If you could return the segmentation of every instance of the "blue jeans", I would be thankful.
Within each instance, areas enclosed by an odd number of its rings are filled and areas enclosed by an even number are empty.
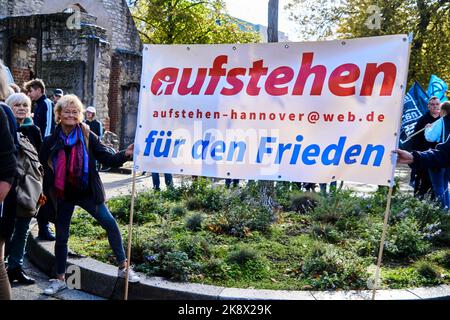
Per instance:
[[[239,179],[228,179],[228,177],[225,181],[225,185],[227,189],[230,188],[230,187],[233,182],[233,187],[237,187],[239,184]]]
[[[322,194],[326,194],[326,190],[327,184],[325,183],[320,183],[319,186],[320,186],[320,190]],[[337,182],[335,181],[334,181],[330,183],[330,193],[333,189],[335,191],[337,186]]]
[[[7,246],[8,258],[8,269],[12,270],[23,266],[23,260],[25,253],[25,249],[29,232],[29,225],[32,218],[25,218],[17,217],[15,221],[14,231],[12,237]]]
[[[449,195],[448,186],[449,180],[448,175],[449,173],[447,168],[442,168],[440,169],[429,169],[429,174],[436,200],[439,201],[443,208],[449,208]]]
[[[152,173],[152,178],[153,188],[156,190],[160,190],[160,180],[159,173]],[[165,182],[167,187],[172,187],[173,185],[173,178],[172,174],[164,174],[164,176]]]
[[[66,271],[66,265],[68,248],[67,244],[69,238],[70,224],[75,205],[79,206],[85,210],[95,218],[107,233],[109,243],[116,257],[117,262],[121,264],[126,261],[126,257],[123,245],[122,237],[116,221],[104,203],[96,205],[92,199],[85,199],[72,203],[59,201],[57,206],[56,229],[55,257],[56,259],[56,271],[57,275],[64,275]]]

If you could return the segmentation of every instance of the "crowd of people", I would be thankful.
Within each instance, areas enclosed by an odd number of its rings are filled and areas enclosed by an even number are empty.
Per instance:
[[[125,254],[122,237],[116,221],[105,204],[105,192],[98,171],[100,164],[110,167],[118,167],[133,158],[134,144],[119,152],[113,153],[100,141],[104,131],[102,123],[96,119],[96,109],[90,105],[86,110],[78,97],[72,94],[65,95],[62,89],[56,89],[53,94],[53,101],[47,97],[45,83],[38,78],[25,83],[22,88],[9,82],[0,62],[0,135],[2,139],[0,146],[0,300],[11,299],[11,283],[16,282],[26,285],[33,284],[34,280],[23,270],[26,243],[32,218],[37,217],[38,237],[44,241],[55,241],[55,277],[43,293],[52,295],[66,288],[65,278],[70,225],[75,206],[81,207],[94,217],[107,232],[108,240],[118,263],[118,277],[127,278],[131,282],[140,282],[139,278],[130,267]],[[444,208],[448,209],[450,205],[448,186],[450,178],[450,102],[442,102],[436,97],[430,97],[428,104],[429,111],[420,118],[415,127],[411,147],[415,151],[396,150],[399,162],[411,165],[411,180],[415,196],[436,201]],[[24,213],[21,196],[18,191],[24,182],[23,163],[28,145],[38,159],[37,182],[42,178],[37,191],[39,197],[36,205]],[[316,185],[312,183],[298,183],[298,187],[307,191],[315,191]],[[160,178],[158,173],[152,173],[153,189],[160,190]],[[226,179],[225,184],[227,188],[239,186],[239,179]],[[172,174],[164,174],[165,182],[168,187],[174,186]],[[327,193],[327,184],[320,184],[321,193]],[[329,191],[335,190],[338,185],[334,182],[329,185]],[[55,224],[55,233],[51,230],[50,221]]]
[[[432,96],[428,102],[428,112],[418,119],[413,132],[411,140],[410,147],[413,151],[424,152],[433,149],[441,149],[442,145],[446,143],[450,135],[450,102],[445,100],[442,104],[438,97]],[[450,178],[450,168],[430,163],[425,166],[412,165],[411,176],[411,183],[414,188],[414,193],[416,197],[438,202],[444,208],[449,209],[449,198],[448,185]]]
[[[8,83],[6,73],[0,62],[0,126],[2,141],[0,145],[0,300],[11,299],[11,283],[16,282],[26,285],[33,284],[34,280],[23,271],[23,261],[30,223],[33,217],[37,217],[40,239],[46,241],[55,241],[55,261],[56,279],[51,279],[49,285],[42,293],[52,295],[66,288],[65,278],[68,249],[67,245],[71,220],[75,206],[79,206],[92,215],[107,232],[109,242],[117,260],[118,268],[118,277],[127,278],[131,282],[141,281],[129,265],[124,250],[122,237],[116,221],[105,204],[105,192],[97,169],[97,163],[112,167],[118,167],[133,157],[134,145],[129,145],[127,149],[114,154],[100,141],[103,131],[102,123],[95,118],[96,110],[91,106],[85,110],[83,104],[77,96],[72,94],[64,95],[63,89],[54,90],[53,102],[45,95],[46,90],[44,82],[37,78],[24,84],[22,88],[15,84]],[[34,173],[37,182],[42,178],[39,191],[35,186],[31,193],[37,193],[39,197],[35,208],[23,210],[21,193],[17,191]],[[21,175],[26,156],[33,157],[34,153],[39,160],[40,164],[38,170]],[[49,221],[55,224],[55,233],[51,230]]]

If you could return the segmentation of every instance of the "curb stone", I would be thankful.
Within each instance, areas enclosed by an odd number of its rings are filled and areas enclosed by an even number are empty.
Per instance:
[[[181,283],[169,281],[161,277],[149,277],[141,274],[141,283],[129,283],[129,300],[136,300],[371,300],[372,290],[352,291],[298,291],[276,290],[265,290],[230,288],[192,283]],[[117,278],[117,267],[86,257],[69,257],[67,266],[74,265],[79,266],[81,273],[81,290],[107,299],[122,300],[124,292],[124,280]],[[450,300],[450,285],[439,285],[441,286],[407,289],[377,290],[376,300],[418,300],[422,299],[433,300]],[[54,242],[37,240],[37,224],[32,226],[28,243],[28,255],[33,263],[48,275],[54,275]]]

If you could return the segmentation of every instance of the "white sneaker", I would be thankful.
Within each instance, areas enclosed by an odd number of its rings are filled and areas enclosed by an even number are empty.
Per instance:
[[[58,279],[51,279],[50,282],[51,282],[49,286],[45,289],[43,293],[46,295],[53,295],[67,288],[66,282]]]
[[[119,267],[118,272],[118,277],[123,278],[125,279],[126,277],[127,269],[128,271],[128,282],[133,283],[141,282],[140,281],[140,277],[131,269],[133,268],[128,268],[120,269]]]

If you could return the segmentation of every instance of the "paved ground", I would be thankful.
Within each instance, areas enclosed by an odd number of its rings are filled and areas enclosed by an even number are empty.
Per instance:
[[[53,297],[49,297],[42,294],[42,292],[48,284],[48,277],[40,271],[25,258],[25,271],[31,276],[36,279],[36,284],[29,286],[25,286],[14,284],[12,288],[13,300],[102,300],[104,299],[83,292],[78,290],[65,290]],[[104,184],[108,199],[119,195],[131,193],[132,175],[113,173],[101,173],[101,178]],[[412,188],[408,185],[409,177],[409,168],[406,166],[397,169],[396,174],[401,179],[400,189],[405,192],[412,192]],[[152,183],[151,174],[143,175],[139,174],[136,179],[136,189],[138,193],[149,189],[153,187]],[[376,185],[345,183],[344,188],[352,189],[362,194],[368,192],[374,191],[378,188]],[[190,177],[175,175],[174,180],[175,185],[179,185],[183,181],[189,181]],[[161,175],[161,188],[165,188],[163,175]],[[224,179],[217,179],[215,183],[224,184]]]
[[[12,294],[13,300],[104,300],[103,298],[97,297],[87,293],[77,290],[72,290],[66,289],[52,297],[47,296],[42,293],[44,289],[48,286],[49,282],[49,278],[43,273],[30,263],[28,259],[25,259],[24,265],[24,269],[29,276],[33,277],[37,282],[33,285],[27,285],[29,286],[20,285],[16,283],[12,285]]]

